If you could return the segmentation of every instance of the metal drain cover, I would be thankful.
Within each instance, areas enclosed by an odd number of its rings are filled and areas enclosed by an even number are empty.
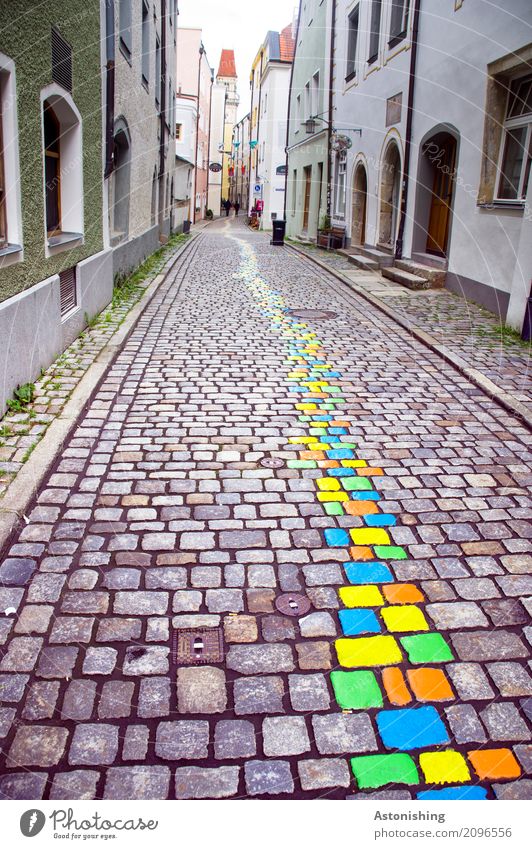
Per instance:
[[[266,468],[276,469],[284,466],[284,462],[281,458],[273,457],[266,457],[260,460],[260,465]]]
[[[283,614],[295,617],[304,615],[311,609],[311,603],[307,596],[296,593],[285,593],[276,598],[275,603],[276,608]]]
[[[303,309],[296,309],[288,310],[288,314],[296,318],[314,320],[322,319],[323,320],[336,318],[339,314],[333,311],[316,309]]]
[[[204,628],[202,629],[179,629],[174,632],[173,639],[173,646],[174,662],[179,665],[198,665],[224,662],[224,649],[222,628]]]

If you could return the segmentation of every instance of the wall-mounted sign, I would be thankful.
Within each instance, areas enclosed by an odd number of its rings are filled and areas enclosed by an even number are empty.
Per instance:
[[[281,165],[276,168],[276,174],[279,175],[286,175],[287,173],[287,168],[286,164],[282,165]]]
[[[401,92],[387,99],[386,104],[386,125],[387,127],[400,122],[401,121],[402,105],[402,92]]]
[[[217,173],[221,171],[222,171],[222,166],[220,163],[212,162],[214,163],[210,163],[209,168],[211,172]]]
[[[254,187],[254,192],[260,194],[261,192],[261,184],[255,184]]]

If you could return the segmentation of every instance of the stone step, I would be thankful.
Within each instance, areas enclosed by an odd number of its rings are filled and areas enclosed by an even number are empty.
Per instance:
[[[381,272],[384,277],[402,285],[411,290],[424,290],[430,288],[430,281],[418,275],[409,272],[397,266],[393,266],[389,267],[383,268]]]
[[[380,250],[374,247],[358,246],[357,249],[357,253],[370,259],[377,263],[379,268],[391,267],[395,262],[393,254]]]
[[[379,264],[374,260],[362,255],[358,254],[349,254],[347,258],[350,263],[361,269],[366,271],[377,272],[379,271]]]
[[[431,288],[444,288],[446,279],[446,270],[444,269],[426,265],[410,259],[395,260],[395,266],[412,274],[425,278],[429,283]]]

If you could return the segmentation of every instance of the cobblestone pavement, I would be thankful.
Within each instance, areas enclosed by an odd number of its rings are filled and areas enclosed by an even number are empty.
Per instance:
[[[435,289],[423,291],[411,291],[382,277],[357,270],[347,259],[339,254],[304,245],[296,245],[299,249],[325,263],[341,273],[347,271],[352,279],[414,326],[428,333],[439,343],[444,345],[462,358],[469,366],[478,370],[532,411],[531,379],[532,375],[532,347],[503,325],[497,317],[466,298],[444,289]]]
[[[529,531],[530,437],[524,427],[391,320],[288,250],[273,247],[235,222],[221,222],[194,241],[153,298],[85,410],[32,509],[29,523],[12,543],[0,568],[3,654],[0,663],[3,797],[36,799],[147,798],[532,798],[530,727],[532,684],[528,669],[532,580]],[[223,629],[225,657],[202,665],[177,664],[172,634],[199,627]],[[292,607],[297,592],[307,596],[311,609],[293,617],[279,612],[274,601],[284,593]],[[300,321],[286,310],[299,308],[333,311]]]
[[[167,250],[162,250],[156,261],[148,261],[149,270],[143,279],[115,291],[113,302],[98,316],[90,318],[90,325],[52,364],[35,383],[34,398],[32,402],[6,414],[0,421],[0,500],[4,495],[8,487],[45,433],[52,421],[61,413],[73,391],[102,350],[120,326],[131,309],[140,299],[158,274],[164,271],[172,261],[167,254],[172,250],[170,245]],[[179,245],[183,241],[182,237],[173,241]]]

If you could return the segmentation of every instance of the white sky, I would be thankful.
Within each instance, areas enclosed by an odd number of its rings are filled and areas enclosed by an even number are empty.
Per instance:
[[[260,0],[253,2],[249,0],[179,0],[179,26],[201,28],[203,41],[211,67],[217,72],[222,48],[235,49],[236,68],[239,79],[239,89],[240,99],[239,118],[248,113],[250,102],[249,77],[252,62],[268,30],[280,31],[292,21],[295,9],[298,5],[298,0]]]

